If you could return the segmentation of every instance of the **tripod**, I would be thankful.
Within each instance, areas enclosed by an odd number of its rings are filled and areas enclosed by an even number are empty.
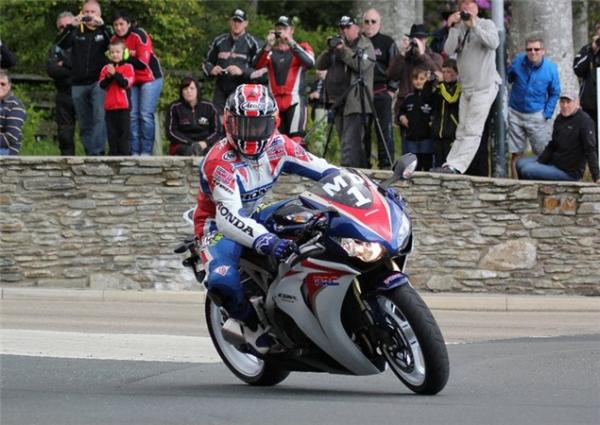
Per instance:
[[[367,101],[373,116],[373,120],[375,124],[376,135],[380,146],[384,147],[389,163],[393,164],[390,151],[384,136],[377,114],[372,96],[366,85],[364,78],[362,66],[362,59],[365,58],[373,63],[376,60],[366,57],[364,49],[357,49],[352,58],[359,58],[357,62],[357,77],[331,107],[334,114],[334,120],[329,125],[327,133],[327,137],[322,156],[326,156],[331,139],[332,131],[335,124],[335,118],[339,112],[343,114],[343,108],[349,94],[354,90],[354,97],[358,93],[360,104],[360,111],[363,128],[363,137],[360,143],[364,148],[364,139],[370,130],[369,119],[365,106],[365,101]]]

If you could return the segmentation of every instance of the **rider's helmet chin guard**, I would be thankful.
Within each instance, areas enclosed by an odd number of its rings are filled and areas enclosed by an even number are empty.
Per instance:
[[[235,91],[229,96],[224,109],[224,121],[227,140],[236,150],[246,157],[256,159],[264,152],[276,129],[278,122],[278,109],[275,101],[266,86],[255,84],[244,84],[237,87]]]

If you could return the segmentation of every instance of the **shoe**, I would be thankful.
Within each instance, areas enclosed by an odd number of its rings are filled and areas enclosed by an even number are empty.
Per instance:
[[[430,172],[434,173],[451,174],[461,174],[459,171],[449,166],[443,166],[441,167],[437,167],[430,169]]]
[[[250,349],[261,355],[266,354],[274,343],[273,339],[269,333],[270,327],[265,328],[259,324],[256,324],[254,329],[234,318],[228,318],[222,327],[223,336],[226,341],[235,346],[248,345]]]
[[[274,342],[272,338],[269,333],[270,327],[266,327],[266,328],[259,324],[257,325],[256,330],[251,329],[251,328],[244,324],[242,324],[242,330],[244,338],[247,344],[255,351],[259,354],[263,355],[267,353],[270,349]]]

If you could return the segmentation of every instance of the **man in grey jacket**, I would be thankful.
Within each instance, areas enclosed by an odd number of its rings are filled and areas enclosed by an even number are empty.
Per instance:
[[[359,66],[364,80],[364,88],[373,98],[373,86],[375,55],[373,45],[369,39],[360,33],[360,28],[351,16],[343,16],[338,23],[342,37],[330,39],[328,43],[329,50],[322,53],[317,59],[316,68],[320,70],[328,70],[326,81],[326,87],[331,87],[327,80],[336,78],[340,82],[347,81],[347,87],[351,87],[346,96],[345,102],[334,111],[336,128],[340,136],[341,148],[341,166],[368,168],[368,159],[365,154],[363,142],[365,126],[372,112],[365,92],[363,98],[363,105],[361,105],[361,84],[353,85],[359,77]],[[335,103],[339,104],[341,98],[336,98]],[[363,107],[365,115],[362,115]]]
[[[478,17],[479,9],[477,3],[473,0],[460,0],[459,5],[459,10],[448,17],[449,34],[444,46],[445,52],[450,56],[456,55],[459,74],[459,79],[462,84],[462,92],[459,105],[459,124],[456,131],[456,138],[443,166],[431,171],[446,173],[464,173],[469,167],[479,147],[486,119],[498,92],[501,79],[496,69],[495,60],[496,56],[495,51],[499,44],[499,39],[497,29],[493,21]]]

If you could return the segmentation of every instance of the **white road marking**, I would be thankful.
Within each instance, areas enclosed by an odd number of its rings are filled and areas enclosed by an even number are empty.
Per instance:
[[[0,354],[45,357],[93,359],[149,361],[207,363],[212,363],[221,361],[209,337],[176,336],[168,335],[87,333],[12,329],[0,329]]]

